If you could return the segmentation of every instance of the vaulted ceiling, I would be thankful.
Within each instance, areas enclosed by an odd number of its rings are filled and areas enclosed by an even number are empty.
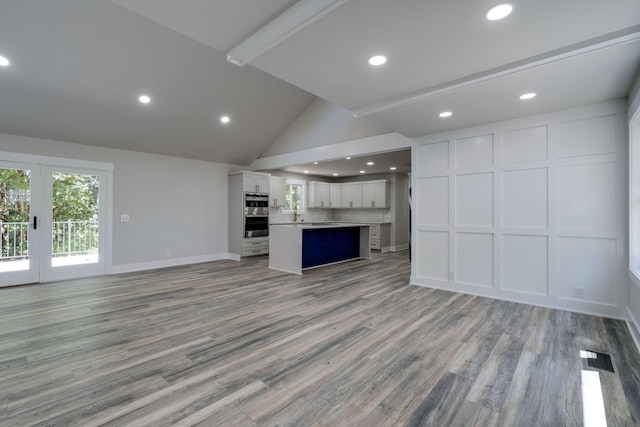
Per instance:
[[[640,3],[636,0],[509,0],[515,10],[502,21],[488,21],[483,15],[496,0],[435,1],[431,0],[207,0],[1,0],[0,5],[0,54],[10,59],[11,66],[0,68],[0,132],[244,165],[256,159],[317,96],[350,110],[354,115],[378,122],[384,128],[412,137],[488,122],[513,118],[627,96],[640,64]],[[306,19],[239,67],[227,61],[227,54],[255,33],[269,35],[270,22],[290,22],[301,9],[324,4],[311,19]],[[386,55],[387,64],[373,68],[366,61],[374,54]],[[525,102],[517,97],[526,92],[536,92],[538,96]],[[142,106],[136,98],[145,92],[153,101]],[[218,119],[226,113],[232,122],[222,125]],[[452,116],[444,119],[437,114],[451,110]]]

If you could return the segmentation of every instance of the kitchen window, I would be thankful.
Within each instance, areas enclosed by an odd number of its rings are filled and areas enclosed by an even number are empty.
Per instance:
[[[287,179],[285,186],[285,204],[282,209],[282,213],[291,213],[295,211],[299,213],[304,212],[305,202],[305,194],[306,182],[301,180]]]

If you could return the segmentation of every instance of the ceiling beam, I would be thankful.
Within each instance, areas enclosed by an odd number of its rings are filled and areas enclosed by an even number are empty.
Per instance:
[[[298,32],[348,1],[349,0],[300,0],[268,24],[247,38],[227,53],[227,61],[239,66],[243,66]]]
[[[624,30],[581,42],[512,63],[480,73],[474,74],[461,79],[452,81],[436,86],[414,92],[410,94],[385,100],[365,106],[350,110],[355,117],[362,117],[423,101],[435,97],[492,81],[512,75],[573,58],[635,41],[640,40],[640,24]]]

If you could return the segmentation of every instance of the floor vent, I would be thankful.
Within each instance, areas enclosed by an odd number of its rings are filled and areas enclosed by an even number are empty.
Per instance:
[[[589,357],[587,357],[587,363],[589,367],[607,371],[614,372],[613,366],[612,364],[610,355],[589,350],[587,350]]]

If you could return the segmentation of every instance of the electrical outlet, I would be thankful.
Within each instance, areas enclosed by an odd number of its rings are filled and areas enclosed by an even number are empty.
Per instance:
[[[121,222],[129,222],[129,214],[121,214]]]
[[[449,280],[455,280],[455,275],[454,271],[450,271],[449,274]]]
[[[165,251],[165,258],[170,258],[171,255],[169,251]]]
[[[584,298],[584,288],[581,286],[575,286],[574,289],[574,297],[579,298]]]

